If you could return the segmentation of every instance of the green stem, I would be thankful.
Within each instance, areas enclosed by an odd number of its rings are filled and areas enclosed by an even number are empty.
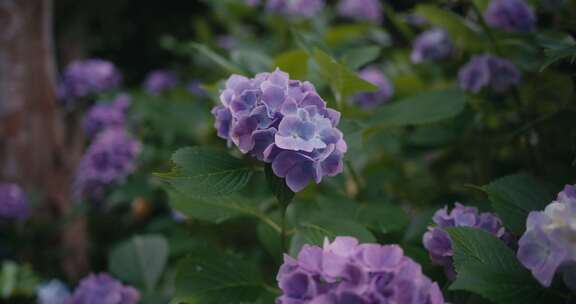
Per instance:
[[[361,184],[360,178],[350,161],[346,161],[345,164],[348,169],[349,172],[351,177],[354,182],[355,183],[358,190],[362,187],[362,182]]]
[[[498,55],[502,55],[502,53],[498,43],[491,30],[485,21],[482,13],[475,3],[473,1],[469,1],[470,6],[476,15],[479,21],[480,25],[487,36],[491,44],[495,51]]]
[[[280,230],[281,236],[281,243],[283,252],[287,253],[287,243],[286,214],[287,209],[288,205],[285,205],[281,204],[281,232]]]

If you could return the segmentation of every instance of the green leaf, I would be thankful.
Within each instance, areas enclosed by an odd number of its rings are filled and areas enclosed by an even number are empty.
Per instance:
[[[34,295],[39,284],[39,280],[37,276],[33,271],[31,265],[20,265],[14,262],[6,260],[2,263],[0,273],[0,297],[4,299],[21,296],[29,298]]]
[[[264,284],[256,264],[232,255],[228,255],[220,254],[216,251],[208,252],[197,252],[182,260],[178,265],[175,286],[175,298],[180,299],[184,302],[195,303],[240,303],[248,301],[254,301],[259,297],[263,290]]]
[[[350,69],[354,70],[359,68],[377,59],[381,52],[381,48],[377,46],[364,46],[362,47],[354,48],[348,51],[343,55],[342,60]]]
[[[338,102],[341,102],[353,94],[361,92],[373,92],[378,90],[378,87],[360,77],[355,73],[342,64],[338,62],[328,54],[319,49],[314,49],[314,58],[319,68],[320,75],[329,81],[331,87]]]
[[[191,48],[195,50],[215,63],[227,72],[235,74],[244,74],[242,70],[234,64],[208,47],[202,44],[191,42],[187,45]]]
[[[370,24],[362,24],[354,23],[352,24],[347,24],[331,26],[328,30],[325,35],[325,41],[330,47],[334,47],[340,44],[350,43],[364,38],[368,35],[371,28]]]
[[[450,89],[435,90],[421,93],[415,95],[385,106],[378,110],[369,121],[368,125],[372,127],[397,127],[402,126],[427,124],[439,121],[453,117],[460,113],[464,109],[466,102],[465,94],[459,89],[450,88]]]
[[[204,147],[190,147],[178,150],[172,155],[172,160],[175,165],[171,172],[165,173],[157,173],[156,175],[183,194],[200,197],[219,196],[228,194],[239,191],[246,186],[253,174],[253,168],[242,161],[218,150]]]
[[[430,24],[446,29],[454,42],[462,48],[477,50],[484,48],[485,43],[479,30],[460,16],[448,10],[439,8],[437,5],[421,4],[416,7],[415,14],[424,17]]]
[[[530,211],[538,210],[542,210],[555,198],[556,192],[552,187],[533,177],[528,175],[518,174],[503,177],[494,181],[487,185],[483,186],[483,190],[487,193],[493,208],[504,223],[505,227],[517,235],[521,235],[524,231],[527,217]]]
[[[277,67],[284,71],[288,73],[292,79],[306,79],[308,74],[308,62],[309,56],[305,51],[299,50],[294,50],[279,54],[275,59],[273,65],[275,67]]]
[[[464,227],[446,229],[452,240],[454,252],[454,263],[457,274],[457,278],[450,287],[451,290],[465,290],[479,294],[497,304],[530,303],[545,303],[542,299],[543,290],[533,278],[529,271],[522,266],[516,258],[514,252],[501,241],[489,233],[479,229]]]
[[[159,235],[143,235],[136,236],[114,248],[111,252],[109,257],[110,265],[109,264],[110,272],[119,278],[133,285],[149,290],[153,290],[164,270],[168,256],[168,244],[165,238]]]
[[[294,197],[295,193],[289,189],[286,183],[284,178],[281,178],[275,175],[272,169],[271,164],[267,164],[265,167],[265,176],[271,191],[277,199],[280,204],[285,208],[291,202]]]

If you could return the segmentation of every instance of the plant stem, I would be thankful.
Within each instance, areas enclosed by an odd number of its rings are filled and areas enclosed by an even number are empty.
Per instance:
[[[497,55],[502,55],[502,53],[498,43],[493,34],[491,30],[486,23],[482,13],[475,3],[473,1],[469,1],[470,6],[476,15],[482,29],[487,36],[491,44],[495,51]]]
[[[286,213],[288,205],[281,204],[281,232],[280,230],[281,238],[281,243],[283,252],[288,252],[287,249],[287,240],[286,221]]]

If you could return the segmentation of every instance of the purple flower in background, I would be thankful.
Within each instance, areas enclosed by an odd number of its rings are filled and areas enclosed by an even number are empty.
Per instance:
[[[132,287],[124,285],[119,281],[115,279],[106,273],[101,273],[97,274],[92,274],[81,280],[73,295],[66,303],[69,304],[89,304],[93,303],[106,304],[136,304],[140,299],[140,295],[139,291]]]
[[[120,94],[110,103],[103,103],[95,105],[86,113],[83,124],[85,132],[92,139],[96,134],[108,128],[115,127],[120,127],[125,126],[127,111],[131,101],[131,97],[126,94]]]
[[[507,32],[530,32],[535,30],[536,24],[536,17],[531,7],[522,0],[492,0],[485,12],[484,15],[486,22],[489,26],[500,29]]]
[[[231,35],[221,35],[216,37],[216,44],[221,48],[229,52],[237,45],[237,41],[235,37]]]
[[[511,61],[501,58],[486,54],[473,57],[467,64],[460,68],[458,76],[460,87],[464,90],[471,92],[478,93],[483,88],[489,87],[497,93],[501,93],[516,85],[520,82],[520,73]]]
[[[425,17],[415,14],[409,14],[411,15],[406,15],[404,18],[407,23],[413,26],[422,26],[427,24],[428,22]]]
[[[379,0],[341,0],[338,5],[337,9],[339,15],[360,21],[370,21],[376,23],[381,23],[383,18],[382,13],[382,8],[381,4]]]
[[[58,89],[59,98],[64,101],[68,101],[72,99],[86,97],[103,92],[107,90],[113,89],[119,86],[121,82],[121,75],[113,63],[100,59],[87,59],[85,60],[77,60],[70,63],[66,68],[62,76]]]
[[[342,158],[347,149],[342,133],[337,127],[340,117],[340,112],[326,107],[326,103],[318,94],[312,84],[306,81],[290,80],[288,74],[277,69],[271,73],[261,73],[252,78],[236,75],[230,76],[226,83],[226,87],[220,94],[221,104],[212,109],[218,136],[236,145],[242,153],[247,153],[265,162],[270,163],[275,174],[285,179],[289,188],[296,192],[301,191],[311,180],[319,184],[324,176],[333,176],[342,172]]]
[[[170,89],[174,88],[178,83],[178,79],[177,75],[173,71],[165,70],[154,70],[148,74],[144,83],[144,87],[150,94],[155,95],[159,95],[163,92]]]
[[[324,7],[324,0],[267,0],[266,6],[266,10],[272,12],[286,15],[290,16],[294,16],[311,17],[319,13]]]
[[[53,279],[48,282],[40,285],[37,291],[37,304],[65,304],[72,294],[66,284],[61,281],[57,279]]]
[[[470,227],[484,230],[503,240],[509,244],[512,243],[512,238],[502,225],[501,221],[495,214],[486,212],[484,213],[479,213],[476,207],[468,207],[455,202],[455,206],[450,213],[447,207],[440,209],[434,214],[433,219],[435,226],[428,227],[428,231],[423,235],[423,243],[428,252],[433,263],[444,267],[445,273],[448,278],[452,280],[455,278],[455,273],[452,260],[453,256],[452,243],[449,234],[443,229],[451,227]]]
[[[75,184],[75,193],[77,198],[85,198],[97,200],[101,199],[105,186],[111,184],[121,182],[130,174],[134,171],[136,164],[136,160],[140,152],[141,146],[140,142],[130,137],[124,128],[109,128],[98,135],[81,159],[76,175]]]
[[[421,34],[415,39],[411,56],[411,61],[416,64],[428,61],[437,61],[445,59],[451,56],[454,50],[453,44],[446,30],[439,28],[435,28],[426,31]]]
[[[362,244],[352,237],[336,237],[332,244],[326,239],[322,248],[317,246],[303,245],[296,259],[284,254],[284,263],[280,268],[276,279],[283,294],[277,299],[276,304],[309,303],[400,303],[423,304],[444,304],[444,299],[438,285],[423,274],[421,270],[421,266],[408,257],[404,256],[403,250],[396,245]]]
[[[25,220],[29,215],[29,210],[28,201],[26,195],[18,185],[11,183],[0,183],[0,218],[7,219]]]
[[[566,185],[564,189],[558,194],[557,199],[549,204],[544,211],[531,211],[527,219],[526,231],[519,241],[518,258],[523,265],[530,270],[535,278],[545,287],[549,287],[556,273],[560,272],[564,273],[564,280],[567,286],[576,291],[576,277],[573,272],[576,262],[576,187],[572,185]]]
[[[199,80],[190,80],[192,81],[188,82],[187,89],[189,92],[195,95],[202,96],[207,94],[206,90],[203,88],[202,87],[202,82]]]
[[[379,87],[379,90],[375,92],[358,93],[350,98],[351,103],[356,105],[364,109],[371,109],[389,100],[392,96],[394,92],[392,85],[383,72],[378,68],[374,66],[369,66],[359,72],[360,77],[369,82]]]

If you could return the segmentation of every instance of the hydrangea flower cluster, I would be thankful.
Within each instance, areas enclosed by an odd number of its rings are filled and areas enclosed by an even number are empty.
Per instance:
[[[382,13],[382,6],[379,0],[341,0],[338,5],[337,9],[339,15],[360,21],[370,21],[376,23],[381,23],[383,18]]]
[[[85,132],[90,138],[92,138],[102,131],[109,128],[116,127],[123,127],[126,122],[126,117],[128,108],[131,102],[131,97],[126,94],[120,94],[110,103],[103,103],[94,105],[86,114],[84,118],[83,124]]]
[[[77,172],[74,186],[75,192],[77,198],[85,198],[97,200],[103,195],[105,186],[114,183],[120,182],[131,173],[134,171],[137,158],[141,149],[141,143],[129,136],[125,129],[121,128],[108,128],[97,136],[81,159]]]
[[[248,153],[260,160],[272,164],[272,169],[277,176],[284,178],[290,190],[297,192],[301,190],[311,181],[320,182],[324,176],[333,176],[342,172],[342,158],[347,149],[342,132],[337,128],[340,118],[340,112],[326,107],[326,102],[320,97],[311,83],[304,81],[290,80],[288,74],[278,69],[271,73],[261,73],[250,79],[239,75],[231,75],[227,81],[225,89],[221,92],[220,99],[221,104],[212,109],[218,136],[235,144],[242,153]]]
[[[495,214],[487,212],[479,213],[477,208],[465,206],[459,203],[455,203],[455,206],[450,213],[446,206],[435,213],[433,217],[433,222],[438,226],[428,227],[428,231],[423,235],[423,245],[428,251],[431,259],[433,263],[444,267],[445,274],[450,280],[454,279],[456,274],[453,265],[453,255],[452,242],[449,235],[444,229],[451,227],[471,227],[484,230],[509,243],[512,242],[511,234],[507,232],[503,226],[501,221]]]
[[[58,88],[58,94],[60,99],[67,102],[74,99],[88,97],[95,94],[118,87],[121,82],[121,75],[113,63],[100,59],[87,59],[74,61],[67,66],[64,72]]]
[[[434,28],[424,32],[417,37],[414,42],[411,54],[411,61],[416,64],[428,61],[437,61],[445,59],[451,56],[454,50],[453,44],[446,30],[439,28]]]
[[[486,22],[489,26],[500,29],[507,32],[530,32],[535,30],[536,24],[536,17],[531,7],[522,0],[492,0],[485,12],[484,15]]]
[[[325,239],[323,247],[304,245],[298,255],[298,260],[285,254],[284,262],[279,271],[277,278],[282,294],[277,300],[276,304],[333,303],[400,303],[423,304],[444,304],[443,296],[438,286],[422,273],[421,266],[408,257],[404,256],[403,250],[397,245],[361,244],[353,237],[337,237],[332,244]]]
[[[266,4],[266,10],[276,13],[283,14],[288,16],[292,16],[311,17],[319,13],[323,9],[325,4],[323,0],[268,0]]]
[[[351,97],[350,101],[354,104],[364,109],[371,109],[389,100],[392,96],[394,92],[392,85],[384,73],[378,68],[374,66],[370,66],[363,69],[359,72],[359,76],[365,80],[379,87],[379,90],[375,92],[369,92],[359,93]]]
[[[526,231],[519,241],[518,258],[523,265],[530,270],[535,278],[545,287],[549,287],[556,273],[562,272],[567,286],[576,291],[576,272],[574,268],[576,264],[576,186],[566,185],[564,189],[558,194],[557,199],[548,205],[544,211],[531,211],[528,217]]]
[[[11,183],[0,183],[0,218],[9,219],[21,220],[25,220],[29,215],[29,210],[28,201],[26,195],[18,185]]]
[[[41,285],[40,285],[37,291],[37,304],[65,304],[71,295],[69,288],[61,281],[57,279],[53,279]]]
[[[84,304],[89,303],[112,304],[136,304],[140,299],[140,293],[133,287],[123,285],[123,284],[106,273],[101,273],[97,274],[92,274],[81,280],[73,295],[67,302],[67,304]]]
[[[175,87],[178,83],[178,79],[177,75],[173,71],[165,70],[154,70],[148,74],[145,80],[144,85],[145,89],[152,95],[159,95],[165,91]]]
[[[516,85],[520,82],[520,73],[512,62],[505,59],[490,55],[485,54],[474,57],[465,65],[460,69],[458,75],[460,87],[464,90],[477,93],[483,88],[489,87],[494,91],[498,93],[503,92]]]

